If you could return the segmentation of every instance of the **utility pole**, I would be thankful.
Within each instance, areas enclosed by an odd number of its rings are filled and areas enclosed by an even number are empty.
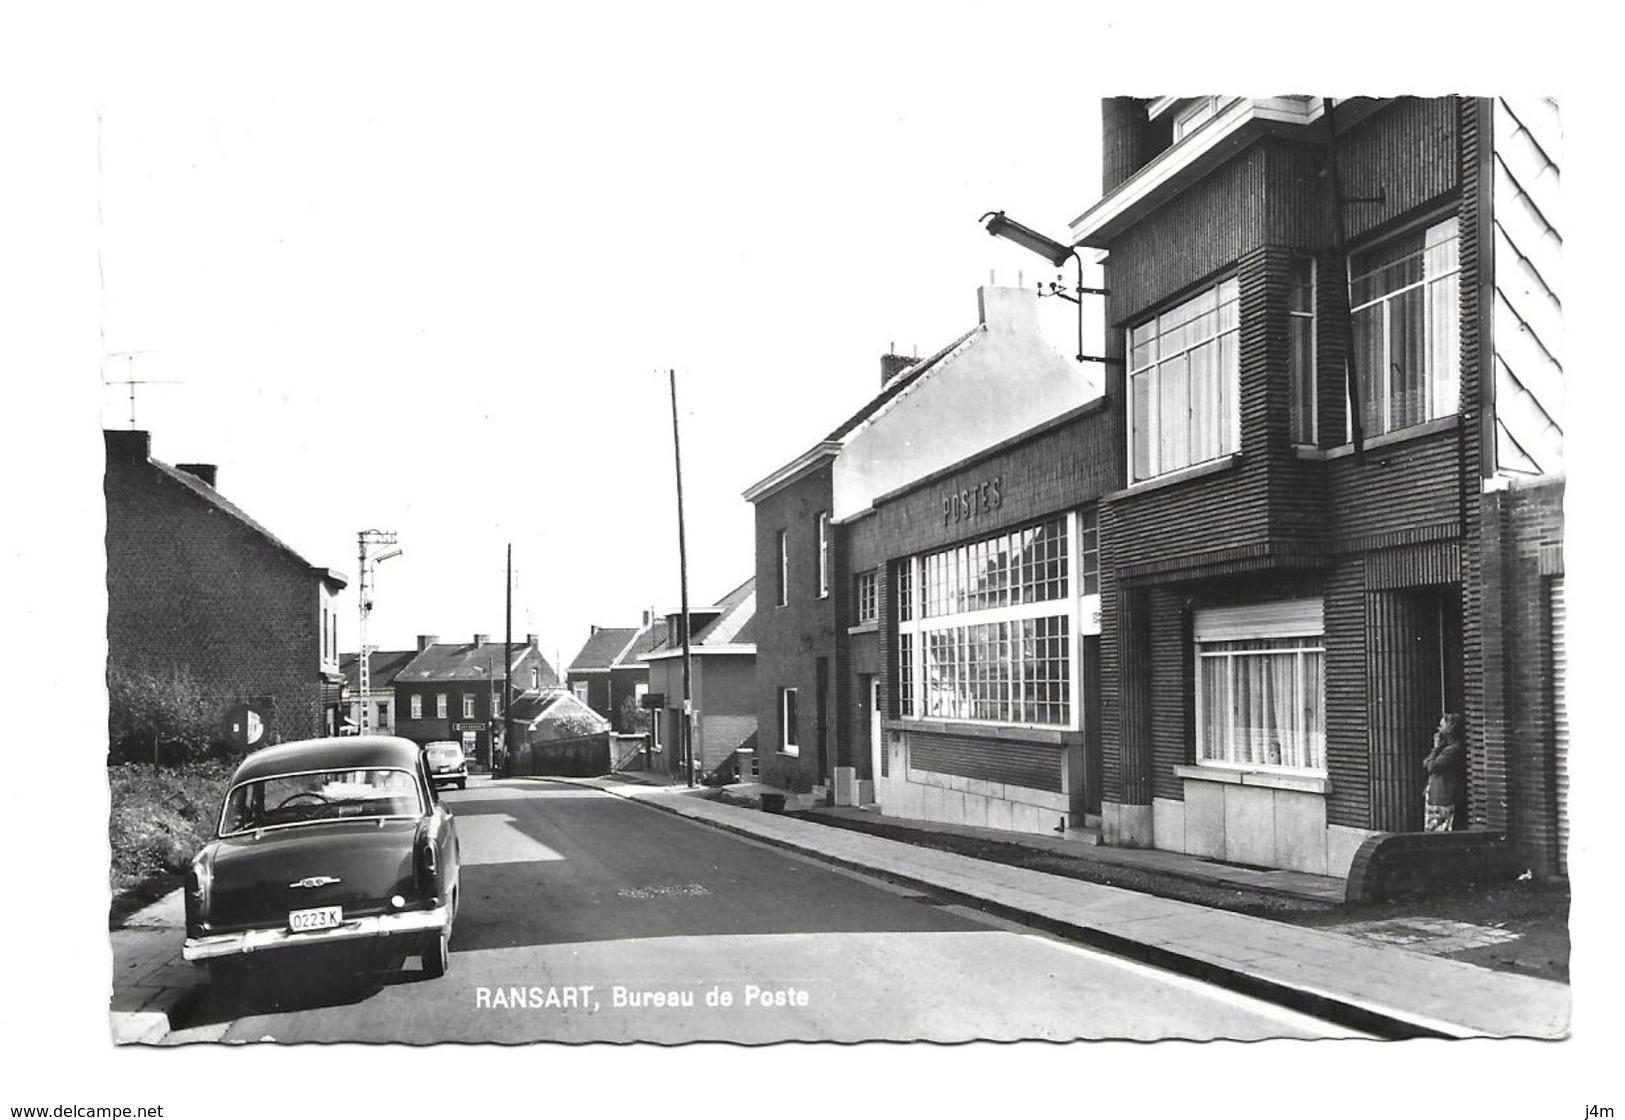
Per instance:
[[[686,565],[686,542],[684,516],[679,427],[675,375],[675,369],[669,371],[671,393],[678,518],[683,655],[683,710],[681,751],[687,786],[692,787],[694,783],[692,744],[691,636]]]
[[[512,593],[513,587],[512,564],[512,545],[510,541],[507,546],[507,562],[504,651],[505,665],[504,691],[502,701],[504,720],[504,763],[513,745],[513,723],[511,715],[512,681]]]
[[[373,606],[372,593],[376,565],[385,560],[401,555],[402,550],[398,548],[380,554],[377,550],[397,544],[396,532],[370,529],[358,532],[358,616],[358,681],[359,709],[358,734],[365,735],[370,732],[370,655],[372,648],[367,643],[368,618]]]

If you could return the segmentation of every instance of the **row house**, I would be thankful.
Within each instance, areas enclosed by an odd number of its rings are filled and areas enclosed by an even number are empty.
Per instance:
[[[1470,761],[1466,825],[1544,876],[1565,873],[1567,758],[1558,189],[1561,140],[1551,102],[1453,97],[1368,99],[1184,97],[1103,102],[1103,197],[1075,220],[1052,260],[1090,253],[1104,271],[1103,383],[1097,388],[1039,341],[1020,298],[1000,293],[1007,346],[991,350],[987,292],[982,326],[925,362],[895,374],[852,421],[745,493],[756,506],[757,584],[771,591],[758,632],[763,773],[792,789],[824,786],[846,766],[888,813],[1039,831],[1091,826],[1108,842],[1341,876],[1383,844],[1422,828],[1424,755],[1441,712],[1464,713]]]
[[[634,733],[638,726],[637,712],[641,711],[642,698],[649,690],[649,668],[641,656],[663,645],[666,633],[666,619],[647,610],[639,627],[623,628],[593,626],[586,642],[567,668],[566,683],[576,698],[609,721],[616,732]]]
[[[343,653],[340,659],[340,672],[344,675],[348,706],[348,723],[343,729],[344,733],[355,733],[361,727],[363,707],[366,709],[368,727],[374,734],[395,735],[394,677],[415,657],[418,650],[398,651],[373,651],[369,656],[369,686],[366,696],[362,695],[359,688],[359,654]]]
[[[744,493],[755,506],[758,587],[765,588],[758,631],[759,746],[764,779],[798,791],[833,789],[842,771],[850,770],[855,798],[876,797],[888,813],[1046,831],[1084,801],[1085,744],[1094,722],[1085,713],[1096,701],[1078,670],[1098,642],[1093,560],[1094,500],[1110,486],[1099,386],[1092,374],[1057,352],[1040,333],[1037,298],[1031,291],[990,286],[978,291],[978,324],[922,362],[884,355],[879,392],[824,439]]]
[[[216,466],[196,463],[171,465],[152,458],[148,431],[104,431],[105,454],[107,635],[109,672],[164,675],[180,671],[191,675],[218,709],[223,735],[240,748],[339,732],[342,716],[335,598],[348,582],[340,572],[311,564],[218,490]]]
[[[437,635],[420,635],[414,657],[396,673],[393,684],[396,734],[421,744],[444,739],[461,743],[465,754],[483,768],[492,765],[492,747],[502,741],[502,722],[508,705],[503,696],[511,680],[512,700],[560,685],[556,673],[540,652],[538,635],[528,634],[524,644],[493,642],[487,634],[475,634],[470,643],[439,643]]]
[[[754,578],[738,586],[711,605],[690,609],[687,618],[693,634],[688,644],[687,688],[684,679],[684,616],[680,611],[664,615],[661,644],[639,655],[649,672],[650,733],[650,770],[683,775],[683,733],[686,692],[695,779],[752,780],[757,776],[757,607]]]

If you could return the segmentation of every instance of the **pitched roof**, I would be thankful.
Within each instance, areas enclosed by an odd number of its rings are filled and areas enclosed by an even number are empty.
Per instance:
[[[533,725],[539,721],[569,715],[593,720],[604,730],[609,730],[610,722],[578,700],[569,690],[561,688],[549,688],[536,692],[529,692],[515,699],[509,710],[513,719],[528,726]]]
[[[690,644],[692,650],[749,644],[755,641],[755,580],[751,577],[706,609],[705,614],[715,614],[696,629]],[[667,640],[646,652],[655,655],[669,654],[681,648],[681,640]],[[691,615],[699,612],[691,610]]]
[[[858,427],[969,340],[976,334],[985,332],[985,326],[977,325],[931,356],[907,368],[886,382],[880,391],[826,437],[827,442],[842,441]]]
[[[810,450],[785,464],[742,492],[747,501],[754,502],[774,492],[792,479],[800,476],[813,466],[835,455],[856,430],[888,406],[902,394],[973,339],[986,333],[986,324],[978,324],[929,357],[906,368],[887,381],[879,391]]]
[[[665,617],[658,617],[649,626],[641,629],[635,638],[615,662],[612,668],[643,668],[639,660],[642,654],[661,648],[665,642],[667,634],[667,623]]]
[[[371,653],[369,661],[369,683],[373,689],[389,688],[396,676],[417,654],[417,650],[393,651],[375,651]],[[344,675],[351,689],[359,688],[359,653],[351,652],[340,654],[340,670]]]
[[[321,574],[323,580],[338,589],[347,586],[348,578],[336,570],[321,568],[312,564],[260,523],[223,496],[216,488],[194,475],[153,458],[147,453],[144,460],[162,477],[186,489],[212,507],[224,513],[264,539],[268,544],[287,555],[312,572]]]
[[[639,633],[639,628],[616,628],[602,627],[595,629],[569,666],[569,671],[586,670],[600,670],[609,668]]]
[[[444,681],[478,681],[488,679],[488,673],[502,680],[506,670],[503,654],[503,643],[487,642],[482,645],[436,643],[417,653],[395,676],[396,683]],[[521,642],[509,645],[514,674],[528,673],[533,666],[541,668],[541,682],[544,687],[557,685],[559,680],[553,668],[535,647]],[[529,681],[522,681],[521,687],[528,686]]]

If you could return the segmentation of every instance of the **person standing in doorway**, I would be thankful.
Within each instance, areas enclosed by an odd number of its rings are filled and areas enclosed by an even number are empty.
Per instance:
[[[1424,768],[1428,774],[1426,790],[1425,827],[1426,831],[1449,831],[1455,829],[1457,813],[1464,792],[1466,755],[1462,716],[1457,713],[1446,713],[1442,717],[1434,736],[1433,745],[1424,760]]]

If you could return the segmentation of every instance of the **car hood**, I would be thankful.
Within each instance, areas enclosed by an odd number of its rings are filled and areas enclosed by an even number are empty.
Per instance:
[[[286,924],[288,911],[335,905],[344,906],[347,915],[381,911],[395,893],[414,899],[414,843],[418,823],[417,819],[327,822],[228,837],[212,843],[212,885],[206,922],[211,931],[221,932],[244,927]]]

